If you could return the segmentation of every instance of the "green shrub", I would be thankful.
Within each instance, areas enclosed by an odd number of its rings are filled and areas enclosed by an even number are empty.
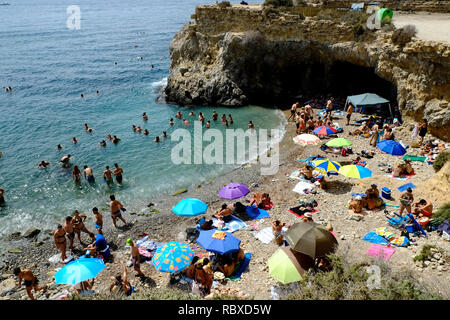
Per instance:
[[[426,244],[425,246],[424,244],[419,255],[415,256],[413,260],[416,261],[423,261],[428,259],[431,258],[432,255],[431,248],[436,248],[436,246]]]
[[[413,25],[407,25],[403,27],[394,31],[391,39],[394,44],[403,45],[404,45],[411,41],[412,37],[413,37],[417,34],[417,30],[415,26]]]
[[[433,165],[433,167],[436,172],[440,170],[450,158],[450,152],[446,151],[448,152],[441,152],[436,159]]]
[[[366,271],[366,267],[370,265],[369,263],[360,263],[350,264],[344,260],[343,256],[335,255],[329,255],[329,259],[333,267],[329,272],[319,271],[311,275],[305,275],[298,292],[287,297],[287,299],[310,300],[418,300],[442,299],[441,297],[433,293],[427,288],[418,283],[412,276],[405,272],[394,274],[392,272],[386,264],[379,265],[381,279],[379,288],[369,288],[368,281],[371,275]]]
[[[292,7],[293,5],[293,1],[291,0],[265,0],[264,5],[264,6],[281,7]]]
[[[230,2],[228,1],[223,1],[221,2],[217,5],[221,8],[227,8],[232,6]]]
[[[433,218],[437,218],[441,220],[442,221],[446,220],[450,221],[450,202],[447,202],[442,206],[435,212],[433,214]]]

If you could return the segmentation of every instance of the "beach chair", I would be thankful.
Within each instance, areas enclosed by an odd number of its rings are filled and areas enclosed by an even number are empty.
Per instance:
[[[390,225],[396,228],[398,228],[405,227],[408,223],[409,225],[409,219],[408,215],[407,215],[403,217],[395,212],[394,211],[394,215],[398,216],[396,217],[391,217],[387,216],[387,220]]]

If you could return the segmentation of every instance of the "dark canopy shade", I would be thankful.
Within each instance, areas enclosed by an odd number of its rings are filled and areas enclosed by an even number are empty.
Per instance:
[[[350,103],[357,107],[361,108],[362,107],[368,107],[381,104],[389,104],[389,108],[392,116],[392,111],[389,103],[390,101],[383,98],[373,93],[364,93],[364,94],[349,96],[347,97],[346,106]]]

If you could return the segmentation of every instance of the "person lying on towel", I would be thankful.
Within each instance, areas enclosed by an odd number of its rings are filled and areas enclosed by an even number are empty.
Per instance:
[[[215,217],[219,219],[223,219],[223,220],[225,223],[231,221],[232,219],[232,210],[225,204],[223,204],[221,208],[215,215]]]

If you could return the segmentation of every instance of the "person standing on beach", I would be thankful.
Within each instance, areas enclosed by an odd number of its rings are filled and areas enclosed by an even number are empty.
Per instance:
[[[121,203],[117,200],[116,200],[114,195],[111,195],[110,198],[111,202],[110,203],[110,207],[111,215],[114,227],[116,227],[117,229],[116,220],[119,219],[123,221],[126,226],[128,224],[122,216],[121,211],[123,211],[125,212],[126,210]]]
[[[97,232],[100,234],[104,234],[102,233],[103,223],[102,215],[99,211],[97,207],[94,207],[92,210],[93,213],[95,217],[95,220],[94,225],[97,230]]]
[[[334,99],[333,97],[329,97],[331,98],[327,101],[326,108],[326,114],[327,116],[330,115],[330,121],[331,119],[331,115],[333,108],[333,103]]]
[[[306,104],[304,108],[306,116],[308,117],[312,117],[313,115],[313,113],[312,108],[310,104]]]
[[[347,110],[346,120],[347,118],[347,124],[345,125],[349,125],[351,116],[353,112],[353,106],[350,102]]]
[[[423,141],[425,136],[427,132],[428,127],[428,123],[427,119],[423,119],[423,121],[418,128],[419,132],[420,142],[420,144],[423,144]]]
[[[73,245],[75,236],[75,232],[72,223],[72,218],[71,216],[67,216],[65,220],[64,227],[64,231],[65,231],[67,236],[69,239],[69,248],[72,252],[73,248]]]
[[[371,131],[371,136],[369,141],[369,145],[376,147],[376,145],[379,135],[378,136],[379,131],[379,127],[378,123],[376,123],[372,126]]]
[[[32,288],[36,292],[42,290],[46,291],[47,290],[47,286],[41,287],[38,286],[39,281],[36,276],[34,276],[32,272],[30,270],[26,269],[20,270],[22,269],[18,267],[14,269],[14,275],[18,277],[18,289],[20,289],[22,284],[22,278],[24,281],[24,285],[25,283],[27,293],[31,300],[35,300],[35,299],[32,293]]]
[[[117,183],[120,184],[122,184],[122,177],[123,169],[119,167],[117,163],[115,163],[114,166],[115,166],[115,170],[113,172],[114,176],[115,175]]]
[[[81,214],[76,210],[75,209],[74,214],[74,215],[72,219],[72,223],[74,230],[74,231],[78,238],[81,244],[83,244],[82,240],[81,239],[81,231],[88,234],[89,235],[91,239],[95,239],[95,235],[87,229],[85,225],[84,224],[85,219],[86,221],[87,216],[83,214]]]
[[[290,111],[291,113],[288,119],[288,121],[292,119],[294,122],[295,120],[296,110],[299,104],[297,101],[296,103],[294,103],[291,107]]]
[[[75,165],[72,172],[72,177],[76,185],[77,184],[81,184],[81,172],[78,167],[79,166]]]
[[[104,182],[105,182],[109,185],[113,183],[112,172],[109,168],[109,166],[106,166],[106,169],[103,174]]]
[[[140,255],[138,247],[136,243],[130,238],[128,238],[125,244],[130,246],[130,250],[131,258],[134,269],[138,274],[138,276],[144,276],[140,268]]]
[[[67,257],[66,254],[66,233],[62,226],[63,225],[58,224],[57,229],[54,233],[54,241],[57,248],[57,249],[61,251],[61,257],[63,264]]]
[[[84,167],[84,176],[86,180],[90,183],[95,183],[95,177],[94,179],[92,168],[91,168],[86,165]]]

